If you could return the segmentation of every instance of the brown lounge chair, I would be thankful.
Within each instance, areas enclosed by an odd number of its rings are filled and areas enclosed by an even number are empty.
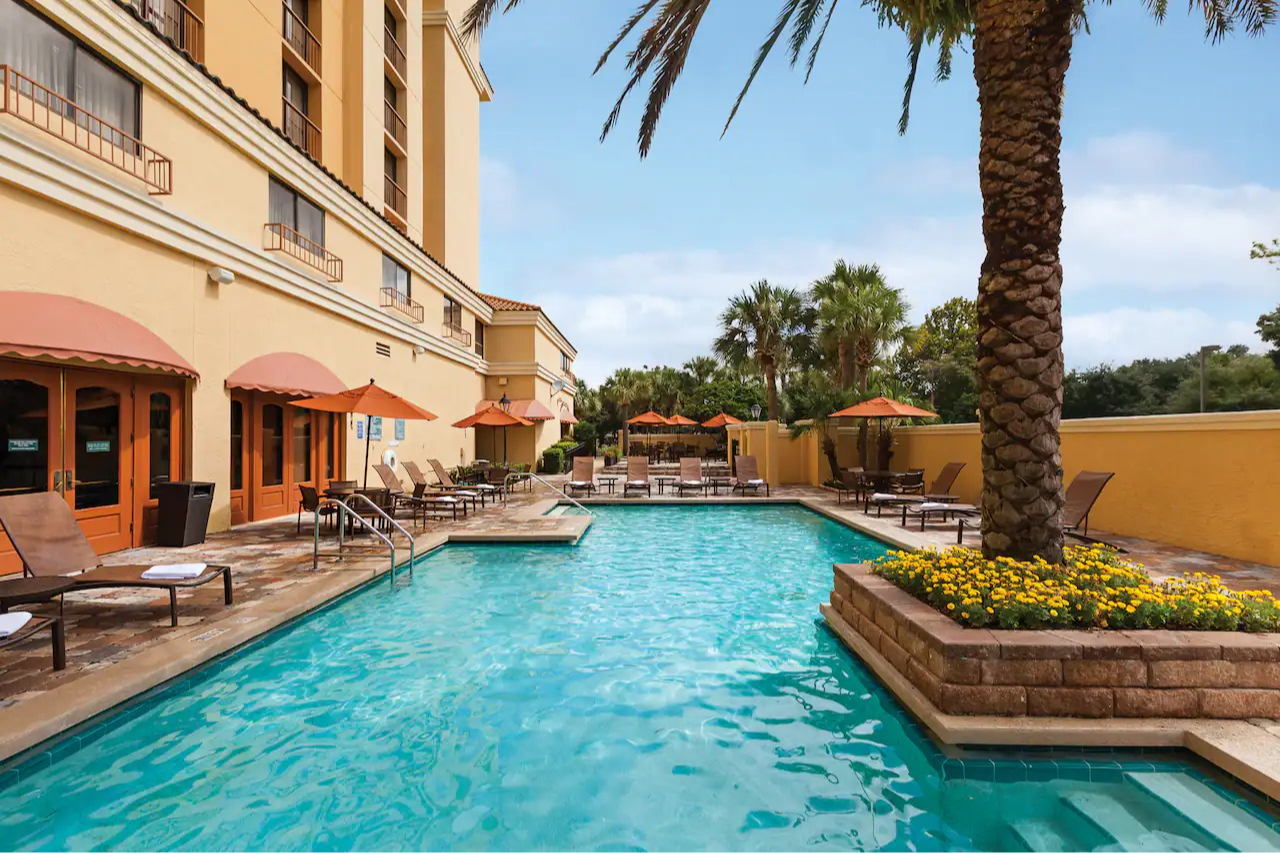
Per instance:
[[[869,497],[864,508],[864,514],[869,513],[869,507],[873,502],[877,507],[877,516],[880,517],[883,506],[903,506],[905,523],[905,509],[909,504],[934,503],[953,503],[958,499],[949,493],[966,462],[948,462],[942,469],[927,491],[919,494],[874,494]]]
[[[754,456],[746,456],[740,455],[735,457],[736,478],[732,491],[742,490],[744,497],[749,489],[754,494],[758,494],[758,489],[763,486],[766,490],[766,496],[770,496],[770,486],[768,482],[759,476],[757,460]]]
[[[701,492],[705,490],[707,483],[702,474],[701,460],[691,457],[685,457],[680,459],[680,475],[675,484],[678,494],[682,496],[687,491]]]
[[[233,603],[231,567],[210,565],[199,576],[188,579],[143,578],[142,574],[153,566],[147,565],[104,566],[78,525],[71,509],[61,495],[53,491],[0,497],[0,523],[23,563],[25,572],[33,576],[70,576],[75,590],[122,587],[163,589],[169,592],[172,628],[177,626],[177,589],[200,586],[222,576],[224,584],[224,599],[226,606]]]
[[[647,457],[639,456],[632,456],[627,459],[627,477],[624,486],[624,498],[632,491],[643,491],[647,496],[651,496],[651,486],[649,476],[649,462]]]
[[[571,493],[586,491],[589,495],[597,489],[594,480],[594,473],[595,461],[594,457],[574,457],[571,478],[566,484],[566,492]]]
[[[487,498],[495,500],[500,490],[486,483],[471,485],[458,485],[437,458],[427,460],[438,480],[437,484],[428,484],[416,463],[408,462],[402,463],[415,483],[415,496],[419,496],[420,483],[422,490],[431,489],[436,491],[453,492],[468,498],[478,498],[481,507],[485,506]]]
[[[66,664],[64,623],[60,617],[42,617],[34,616],[21,628],[11,634],[0,638],[0,649],[20,644],[46,627],[50,628],[52,645],[53,667],[55,671],[65,670]]]
[[[454,520],[458,519],[460,509],[463,516],[467,515],[466,497],[426,493],[410,495],[406,494],[399,478],[389,466],[380,463],[372,466],[390,493],[393,507],[407,506],[411,510],[415,523],[419,512],[423,515],[424,521],[428,511],[442,512],[447,511],[451,513]]]

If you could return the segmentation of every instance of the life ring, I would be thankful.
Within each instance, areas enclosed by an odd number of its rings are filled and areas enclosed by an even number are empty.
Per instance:
[[[382,462],[393,471],[396,471],[398,467],[398,459],[396,451],[391,448],[387,448],[382,455]]]

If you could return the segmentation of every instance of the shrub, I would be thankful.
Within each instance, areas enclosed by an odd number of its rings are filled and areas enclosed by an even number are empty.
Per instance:
[[[586,445],[588,453],[595,455],[598,436],[598,431],[595,423],[585,422],[581,422],[574,427],[573,435],[576,440]]]
[[[1011,629],[1066,628],[1153,629],[1272,631],[1280,629],[1280,603],[1267,591],[1238,592],[1224,587],[1217,576],[1198,573],[1156,582],[1142,567],[1121,558],[1114,550],[1099,546],[1067,546],[1063,565],[1052,565],[1039,558],[1026,563],[1003,557],[988,561],[976,550],[956,546],[943,551],[893,552],[878,560],[871,570],[965,626]]]
[[[555,444],[543,450],[542,457],[541,472],[549,474],[558,474],[564,469],[564,458],[565,448],[560,444]]]

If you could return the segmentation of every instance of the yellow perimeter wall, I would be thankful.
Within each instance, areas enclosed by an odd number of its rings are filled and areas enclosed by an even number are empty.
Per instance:
[[[1062,423],[1064,476],[1067,482],[1082,469],[1116,472],[1090,516],[1090,527],[1244,560],[1280,566],[1280,523],[1277,519],[1277,485],[1280,481],[1280,411],[1073,420]],[[901,427],[895,433],[893,468],[923,467],[929,480],[950,460],[967,463],[953,490],[964,502],[976,502],[982,486],[979,433],[977,424]],[[742,441],[742,451],[756,455],[769,482],[820,484],[829,474],[816,434],[791,442],[776,424],[753,423],[734,428],[730,435]],[[840,428],[840,464],[856,465],[855,428]]]

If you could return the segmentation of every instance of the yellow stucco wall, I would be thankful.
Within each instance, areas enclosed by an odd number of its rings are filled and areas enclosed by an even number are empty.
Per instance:
[[[1065,421],[1062,426],[1064,472],[1067,481],[1081,470],[1113,471],[1116,475],[1104,490],[1091,517],[1091,527],[1246,560],[1280,565],[1280,526],[1275,516],[1276,483],[1280,481],[1280,411]],[[967,462],[954,490],[964,501],[976,500],[982,486],[977,425],[900,428],[894,468],[923,467],[931,478],[948,460]]]

